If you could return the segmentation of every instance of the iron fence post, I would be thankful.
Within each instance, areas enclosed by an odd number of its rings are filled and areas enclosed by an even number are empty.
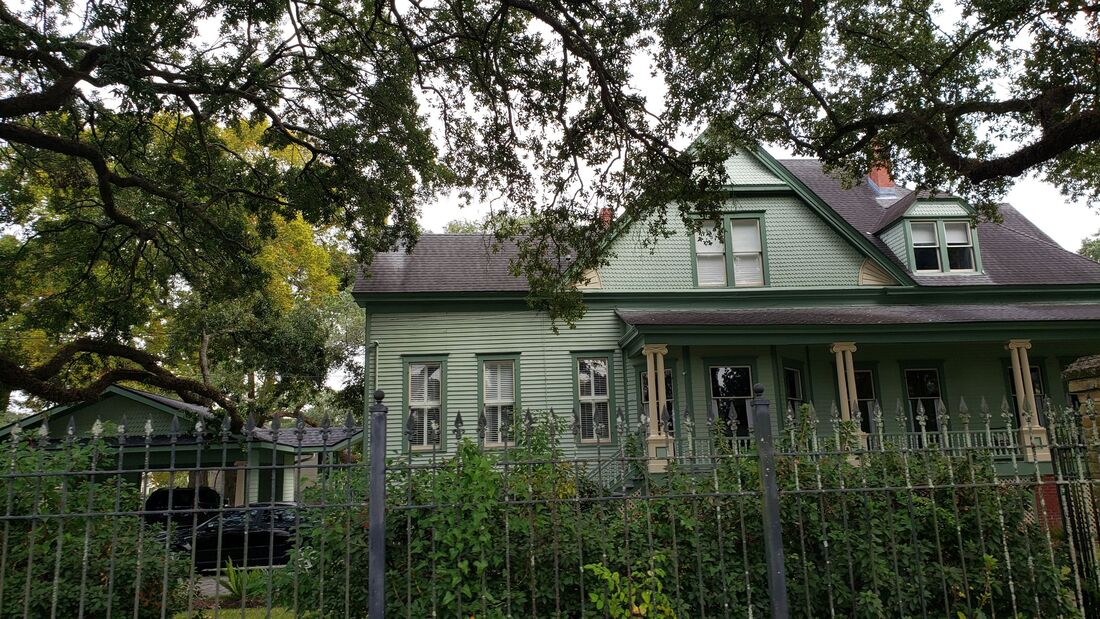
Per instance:
[[[764,386],[757,383],[754,387],[754,398],[752,402],[754,432],[760,469],[763,500],[763,526],[769,594],[773,619],[785,619],[789,616],[785,567],[778,489],[775,466],[775,459],[770,409],[770,401],[764,397]]]
[[[369,514],[368,613],[369,619],[383,619],[385,614],[385,505],[386,499],[385,470],[386,417],[388,409],[382,402],[385,394],[381,389],[374,392],[375,403],[370,407],[369,500],[368,506]]]

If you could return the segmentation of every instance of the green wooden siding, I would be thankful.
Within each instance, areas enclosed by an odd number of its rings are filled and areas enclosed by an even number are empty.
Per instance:
[[[840,287],[857,286],[859,269],[864,257],[798,198],[793,196],[736,197],[727,202],[724,213],[763,213],[763,235],[766,244],[768,288],[803,287]],[[692,237],[676,208],[671,206],[667,214],[670,236],[653,243],[646,242],[650,223],[645,220],[637,222],[626,232],[616,239],[611,248],[615,255],[610,264],[600,270],[602,290],[614,292],[648,290],[696,290],[692,263]]]
[[[532,311],[407,313],[376,313],[371,315],[372,339],[378,342],[376,353],[378,387],[384,391],[391,412],[387,425],[388,444],[391,452],[402,452],[403,430],[407,415],[401,410],[405,385],[403,362],[447,356],[444,426],[446,446],[454,446],[452,431],[456,414],[461,412],[467,437],[475,438],[478,406],[478,357],[491,354],[519,354],[519,383],[523,398],[522,407],[535,410],[552,408],[571,421],[574,402],[572,353],[604,351],[614,351],[612,361],[612,386],[616,403],[625,401],[622,359],[617,350],[622,327],[612,310],[592,310],[572,329],[560,324],[560,334],[553,334],[549,320],[544,314]]]
[[[904,220],[900,220],[881,234],[880,237],[890,250],[904,262],[908,264],[908,255],[909,251],[907,238],[905,232]]]
[[[759,160],[755,155],[741,149],[726,161],[725,168],[731,185],[737,186],[742,185],[765,185],[782,184],[783,181],[770,172]]]
[[[906,211],[906,217],[970,217],[972,213],[968,210],[962,204],[954,202],[921,202],[917,201]]]

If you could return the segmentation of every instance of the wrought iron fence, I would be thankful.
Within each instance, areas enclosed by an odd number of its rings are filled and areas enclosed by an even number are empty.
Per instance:
[[[578,441],[579,423],[571,416],[530,410],[513,418],[509,442],[486,446],[484,422],[448,425],[445,452],[386,447],[386,428],[415,430],[417,422],[377,401],[371,409],[370,442],[357,423],[234,428],[174,427],[159,435],[150,425],[96,423],[86,435],[72,426],[13,433],[0,452],[0,492],[4,503],[0,544],[0,617],[180,617],[327,616],[597,617],[881,616],[1096,616],[1100,611],[1097,492],[1100,446],[1095,409],[1046,411],[1047,428],[1010,429],[1014,416],[1005,409],[938,406],[938,430],[887,434],[879,406],[869,435],[831,413],[791,409],[778,424],[760,389],[751,405],[753,437],[738,437],[737,428],[713,421],[651,434],[645,424],[629,429],[622,412],[608,444]]]

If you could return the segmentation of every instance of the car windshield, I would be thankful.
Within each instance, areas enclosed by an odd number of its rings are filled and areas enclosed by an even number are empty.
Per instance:
[[[246,510],[227,509],[202,525],[202,529],[217,529],[220,524],[223,529],[244,528],[247,520],[247,526],[252,529],[270,528],[273,524],[276,528],[293,527],[301,520],[291,508],[280,507],[260,508],[253,507]]]

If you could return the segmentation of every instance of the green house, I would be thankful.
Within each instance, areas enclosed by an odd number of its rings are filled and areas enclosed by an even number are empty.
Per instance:
[[[526,305],[527,283],[508,271],[514,247],[493,251],[490,240],[479,235],[425,234],[412,252],[381,253],[357,280],[354,293],[367,314],[367,389],[384,389],[390,409],[387,450],[396,454],[448,451],[458,436],[476,437],[482,425],[486,446],[504,445],[509,420],[521,409],[548,409],[578,419],[573,448],[593,453],[615,449],[623,430],[645,429],[651,456],[678,450],[694,450],[714,432],[750,437],[752,385],[760,383],[776,408],[772,423],[782,429],[790,412],[812,403],[823,425],[831,412],[859,426],[865,440],[884,435],[963,433],[969,426],[961,411],[978,418],[983,399],[992,416],[992,445],[1031,444],[1029,459],[1047,459],[1044,407],[1070,405],[1061,370],[1076,358],[1100,351],[1100,265],[1063,249],[1011,206],[1002,206],[1003,221],[975,223],[973,207],[957,197],[914,192],[894,185],[884,170],[876,170],[862,184],[846,189],[814,160],[778,160],[759,150],[742,152],[727,162],[731,183],[720,218],[703,222],[695,233],[670,212],[676,234],[651,246],[645,243],[646,222],[623,219],[608,225],[611,263],[578,281],[589,311],[576,325],[555,335],[549,318]]]
[[[150,392],[113,384],[92,400],[56,406],[0,427],[0,443],[9,443],[13,439],[33,441],[47,449],[64,449],[67,441],[87,443],[98,438],[104,448],[105,473],[118,473],[141,486],[148,493],[160,486],[209,486],[220,494],[225,505],[234,506],[273,501],[298,501],[301,489],[317,477],[318,471],[345,451],[361,446],[363,433],[361,427],[309,427],[257,428],[231,433],[222,416],[211,413],[208,408]]]

